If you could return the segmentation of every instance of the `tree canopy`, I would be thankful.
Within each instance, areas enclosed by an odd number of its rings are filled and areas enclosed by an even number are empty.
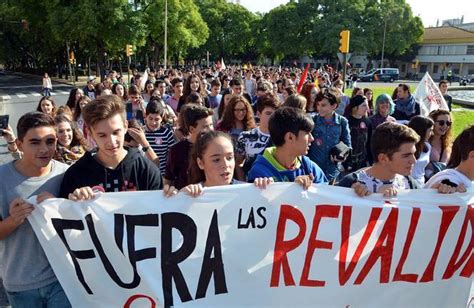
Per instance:
[[[343,28],[351,31],[350,52],[366,53],[369,58],[379,57],[381,53],[384,28],[386,29],[385,58],[392,60],[412,54],[423,33],[423,26],[419,17],[414,17],[409,5],[403,0],[293,0],[264,14],[251,12],[242,6],[222,0],[168,0],[168,50],[169,60],[180,61],[203,60],[208,52],[212,60],[223,58],[255,62],[264,58],[272,59],[295,58],[302,56],[335,58],[339,44],[339,33]],[[79,62],[85,64],[93,60],[99,71],[106,61],[125,61],[125,44],[132,44],[137,49],[132,61],[156,66],[163,62],[164,38],[165,0],[83,0],[79,1],[65,0],[5,0],[0,3],[0,62],[12,68],[35,68],[48,69],[66,65],[68,56],[66,50],[73,50]]]

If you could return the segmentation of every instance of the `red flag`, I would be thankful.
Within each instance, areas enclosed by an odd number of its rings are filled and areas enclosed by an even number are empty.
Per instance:
[[[300,79],[297,89],[297,93],[299,94],[302,88],[307,77],[308,72],[310,64],[308,63]]]

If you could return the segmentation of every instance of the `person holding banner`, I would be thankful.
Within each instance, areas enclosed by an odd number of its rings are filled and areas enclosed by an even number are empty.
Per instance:
[[[421,114],[420,104],[416,101],[414,97],[410,92],[409,86],[405,84],[399,84],[397,91],[397,99],[394,101],[395,105],[395,110],[392,115],[399,123],[406,124],[413,117]]]
[[[262,155],[258,156],[248,174],[248,181],[251,182],[260,177],[271,177],[276,182],[294,182],[302,185],[304,189],[308,189],[312,183],[327,183],[328,181],[320,167],[306,156],[310,143],[314,140],[311,133],[314,127],[314,123],[302,110],[291,107],[281,107],[273,113],[269,120],[269,129],[271,138],[275,147],[270,147],[265,150]]]
[[[452,153],[448,165],[448,169],[442,171],[436,174],[426,183],[425,188],[433,188],[438,189],[438,192],[443,193],[465,192],[468,189],[473,189],[474,187],[474,125],[471,126],[465,129],[455,140],[453,144]]]
[[[234,179],[235,162],[233,145],[232,140],[228,134],[218,131],[208,131],[200,135],[195,144],[192,151],[190,166],[190,177],[189,182],[194,183],[184,187],[180,191],[195,197],[202,195],[204,187],[211,187],[236,184],[241,184],[246,183]],[[268,184],[273,183],[273,178],[257,178],[253,181],[256,186],[264,190]],[[165,195],[170,196],[176,194],[177,190],[172,187],[168,191],[164,191]]]
[[[338,186],[345,187],[352,187],[357,195],[361,197],[369,195],[373,193],[381,193],[386,197],[391,197],[396,195],[398,190],[411,189],[418,188],[417,182],[410,176],[414,165],[416,161],[415,155],[416,149],[416,144],[420,138],[414,130],[404,125],[396,123],[387,122],[378,126],[373,134],[371,147],[374,160],[374,164],[370,167],[358,170],[345,176],[338,184]]]
[[[27,218],[35,208],[25,200],[37,195],[37,203],[51,197],[58,196],[63,175],[68,166],[52,159],[56,149],[57,136],[53,118],[49,115],[38,112],[30,112],[20,118],[17,127],[18,138],[15,143],[23,154],[21,159],[0,166],[0,177],[5,180],[0,181],[0,273],[10,304],[14,307],[71,307],[67,298]]]
[[[127,131],[127,122],[125,118],[125,109],[121,99],[115,95],[106,95],[96,99],[84,107],[83,114],[86,125],[90,131],[93,138],[97,144],[98,152],[88,152],[75,163],[66,173],[61,186],[60,197],[76,200],[90,199],[94,197],[94,190],[105,192],[156,190],[162,187],[161,176],[158,166],[148,159],[142,156],[138,149],[124,149],[124,143],[125,135]],[[153,149],[143,148],[145,152]]]

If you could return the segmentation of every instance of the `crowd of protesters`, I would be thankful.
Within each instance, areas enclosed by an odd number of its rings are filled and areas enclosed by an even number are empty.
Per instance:
[[[54,197],[82,200],[91,199],[99,192],[162,190],[168,198],[182,192],[196,197],[205,192],[206,187],[252,183],[263,189],[274,182],[296,182],[306,190],[314,183],[350,187],[361,197],[378,192],[387,197],[395,196],[400,189],[435,188],[441,193],[457,193],[472,189],[474,177],[474,126],[467,127],[453,142],[453,120],[449,110],[435,110],[425,117],[421,116],[420,106],[411,93],[409,85],[399,84],[393,92],[373,96],[372,89],[356,87],[357,78],[349,83],[354,87],[350,96],[344,95],[342,76],[329,66],[304,74],[300,69],[234,66],[227,68],[148,70],[141,74],[135,71],[129,85],[113,70],[100,82],[93,76],[89,77],[85,88],[72,88],[67,102],[57,102],[49,93],[49,84],[45,80],[44,93],[36,110],[23,115],[20,119],[15,132],[11,127],[1,131],[14,161],[0,166],[0,176],[3,180],[0,186],[0,274],[8,298],[4,297],[0,279],[0,306],[10,304],[14,307],[67,307],[69,303],[26,217],[30,214],[34,207],[25,200],[38,194],[38,202]]]

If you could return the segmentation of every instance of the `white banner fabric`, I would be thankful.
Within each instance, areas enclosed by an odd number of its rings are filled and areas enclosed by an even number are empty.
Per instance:
[[[295,184],[275,183],[264,190],[248,185],[235,185],[205,189],[203,196],[195,198],[182,194],[169,198],[162,197],[162,191],[109,193],[99,195],[94,201],[74,202],[62,199],[50,199],[37,206],[29,219],[63,288],[74,307],[159,307],[163,306],[192,307],[376,307],[466,307],[470,290],[474,265],[473,247],[474,201],[473,192],[451,195],[441,195],[431,190],[401,191],[395,199],[384,199],[378,194],[361,199],[349,189],[316,184],[307,191]]]

